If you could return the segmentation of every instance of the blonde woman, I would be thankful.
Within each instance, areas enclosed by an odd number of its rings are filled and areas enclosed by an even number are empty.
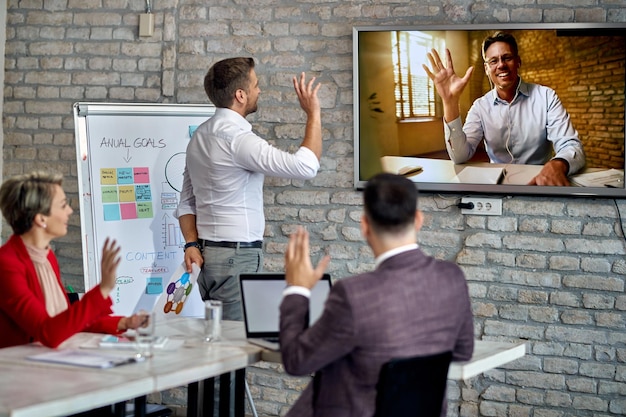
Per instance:
[[[38,342],[50,347],[55,347],[74,334],[82,331],[114,334],[138,327],[143,318],[138,315],[128,317],[112,316],[110,292],[115,287],[120,248],[115,241],[107,239],[102,250],[101,273],[101,283],[89,291],[77,302],[70,304],[61,280],[58,262],[50,246],[52,240],[66,235],[69,219],[73,211],[68,202],[62,187],[62,176],[37,172],[11,178],[5,181],[0,188],[0,209],[6,221],[12,228],[13,234],[0,249],[0,292],[2,299],[0,306],[0,348],[34,342]]]

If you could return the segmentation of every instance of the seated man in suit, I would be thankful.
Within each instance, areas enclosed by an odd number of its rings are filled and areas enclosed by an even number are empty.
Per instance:
[[[322,276],[329,262],[329,256],[324,257],[315,268],[310,261],[308,233],[301,227],[291,236],[285,256],[286,288],[280,310],[280,339],[282,359],[286,371],[293,375],[307,375],[315,371],[315,377],[286,416],[372,417],[375,411],[376,386],[381,366],[392,358],[434,354],[452,350],[452,360],[467,360],[471,358],[474,344],[473,319],[466,281],[463,272],[456,264],[428,256],[418,248],[416,234],[422,225],[424,215],[417,208],[417,190],[413,182],[395,174],[378,174],[369,181],[364,190],[364,213],[361,219],[361,230],[374,254],[376,267],[374,271],[339,280],[332,288],[320,319],[311,327],[307,329],[310,290]],[[447,412],[444,404],[441,416]]]

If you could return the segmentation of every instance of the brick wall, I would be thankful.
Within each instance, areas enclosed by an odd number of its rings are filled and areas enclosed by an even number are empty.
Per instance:
[[[339,278],[372,268],[374,259],[359,235],[360,194],[352,189],[352,26],[384,24],[521,22],[626,21],[626,10],[620,1],[602,3],[579,1],[563,6],[556,2],[380,1],[236,1],[162,0],[154,3],[155,33],[151,38],[138,38],[138,14],[144,10],[142,1],[112,0],[8,0],[4,101],[4,176],[8,176],[38,168],[62,172],[66,177],[65,189],[76,211],[78,207],[72,104],[78,101],[207,103],[201,84],[206,69],[218,59],[235,55],[256,56],[262,92],[259,112],[250,118],[256,130],[282,149],[295,149],[304,128],[290,79],[302,70],[320,77],[324,128],[324,155],[320,174],[310,182],[266,179],[266,270],[280,270],[287,237],[297,224],[305,224],[311,232],[314,256],[329,250],[333,257],[330,273]],[[510,365],[460,383],[450,382],[450,416],[507,416],[518,417],[613,416],[626,414],[626,297],[624,290],[626,263],[620,213],[626,209],[626,203],[603,199],[506,197],[501,217],[462,216],[454,205],[459,197],[424,194],[419,202],[427,217],[420,245],[432,256],[457,261],[465,270],[473,299],[477,338],[492,340],[528,340],[529,355]],[[308,381],[284,376],[278,365],[262,363],[250,370],[249,379],[260,415],[283,415]],[[55,244],[66,282],[80,289],[83,285],[78,212],[73,218],[69,235]],[[167,391],[154,399],[175,406],[185,403],[183,389]]]
[[[570,114],[574,126],[578,131],[584,146],[588,166],[601,166],[620,169],[624,166],[624,90],[625,75],[623,59],[617,57],[623,57],[626,46],[624,37],[579,37],[557,36],[553,33],[542,33],[545,39],[533,39],[525,37],[520,33],[516,33],[523,63],[520,72],[526,80],[550,86],[556,90],[563,104]],[[550,45],[550,48],[538,48],[534,45]],[[576,74],[573,78],[567,74]]]

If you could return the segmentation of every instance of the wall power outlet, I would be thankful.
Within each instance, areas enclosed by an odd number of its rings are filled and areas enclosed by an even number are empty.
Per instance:
[[[473,203],[473,209],[464,208],[460,209],[462,214],[494,215],[502,215],[502,199],[492,198],[468,197],[464,197],[461,199],[461,203]]]

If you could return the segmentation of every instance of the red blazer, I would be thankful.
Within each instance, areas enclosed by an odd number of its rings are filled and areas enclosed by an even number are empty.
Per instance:
[[[0,348],[35,342],[39,342],[50,347],[55,347],[75,333],[83,331],[102,333],[118,333],[117,327],[120,317],[110,316],[112,303],[110,298],[103,298],[98,285],[86,293],[81,300],[70,305],[67,310],[53,317],[49,316],[46,310],[44,296],[33,264],[22,240],[19,236],[13,235],[0,249],[0,292],[1,296],[0,307]],[[59,285],[65,294],[60,277],[60,270],[55,255],[50,250],[48,258],[56,274]]]

